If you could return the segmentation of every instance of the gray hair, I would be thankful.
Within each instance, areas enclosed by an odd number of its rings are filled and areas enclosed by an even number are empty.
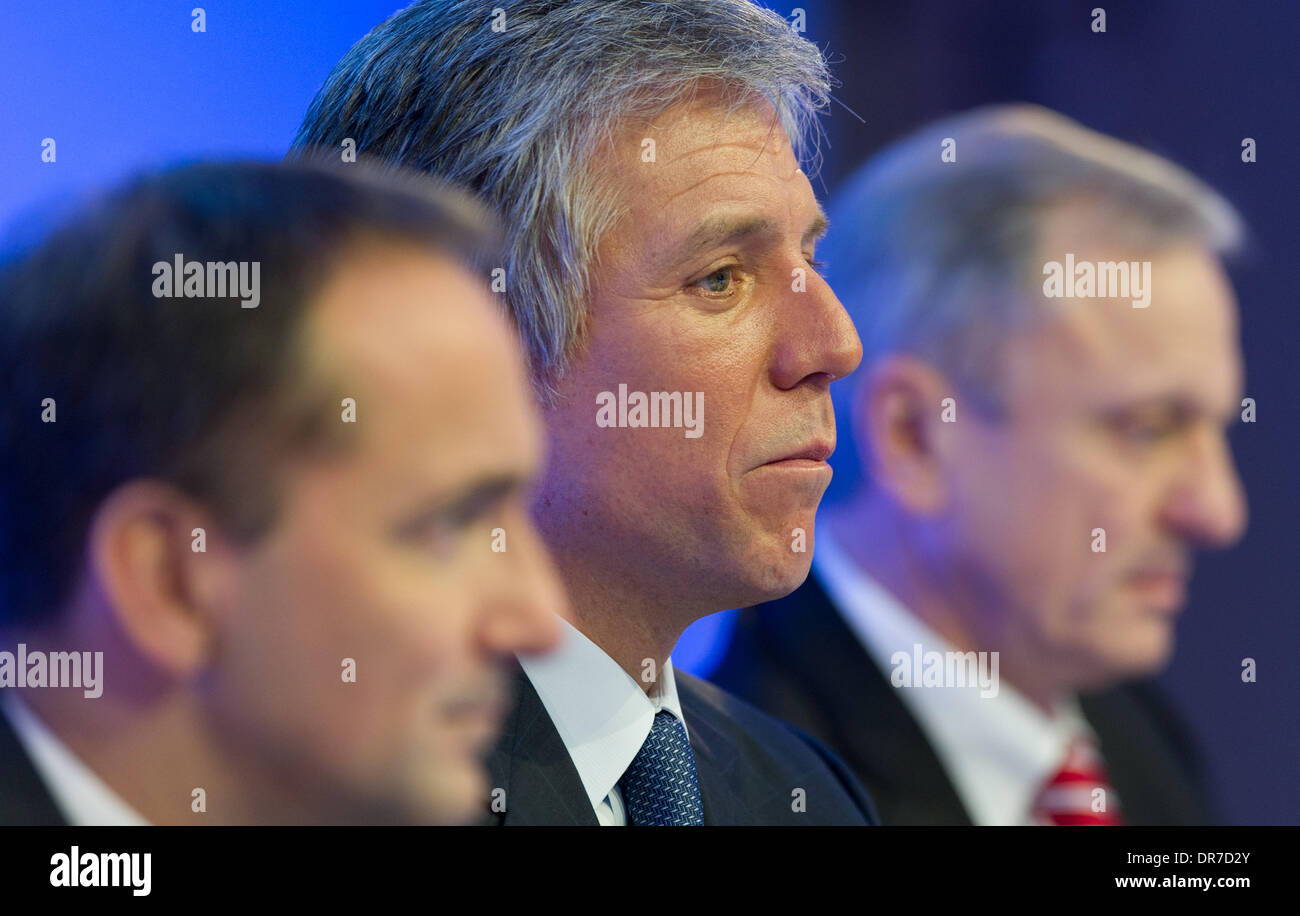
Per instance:
[[[828,279],[854,321],[864,346],[863,370],[892,352],[916,354],[946,374],[973,405],[994,416],[999,412],[1000,346],[1010,329],[1042,314],[1032,294],[1042,283],[1039,237],[1044,217],[1058,204],[1081,197],[1102,210],[1111,239],[1148,251],[1176,241],[1195,241],[1220,254],[1237,249],[1244,233],[1239,215],[1225,199],[1178,165],[1138,147],[1088,129],[1066,117],[1037,105],[986,106],[929,124],[876,154],[834,195],[829,209],[832,231],[822,249],[828,264]],[[834,388],[838,417],[848,417],[864,374]],[[858,472],[856,448],[850,436],[837,467]],[[941,162],[942,145],[950,139],[955,145],[956,161]],[[855,480],[851,475],[838,475],[837,494]]]
[[[355,45],[335,67],[309,108],[293,147],[337,150],[350,137],[358,150],[471,187],[497,209],[506,228],[506,298],[528,352],[538,395],[548,401],[569,360],[585,339],[592,266],[601,237],[619,218],[617,194],[589,163],[625,118],[654,116],[693,97],[705,81],[718,84],[729,113],[759,95],[771,104],[799,159],[814,173],[819,163],[818,113],[829,104],[831,79],[821,52],[778,15],[747,0],[566,0],[517,0],[500,8],[471,0],[423,0],[395,14]]]

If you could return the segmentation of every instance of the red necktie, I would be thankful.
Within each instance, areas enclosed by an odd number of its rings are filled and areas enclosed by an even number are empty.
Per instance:
[[[1034,806],[1035,820],[1041,823],[1060,826],[1123,826],[1119,800],[1110,784],[1100,754],[1090,741],[1080,737],[1071,744],[1062,766],[1043,788]]]

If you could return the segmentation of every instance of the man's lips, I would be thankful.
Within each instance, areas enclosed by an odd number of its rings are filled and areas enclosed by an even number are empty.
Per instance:
[[[799,447],[772,460],[765,462],[761,466],[815,467],[824,464],[834,450],[834,443],[823,440],[818,440]]]
[[[509,691],[498,681],[494,679],[476,685],[471,689],[467,689],[440,704],[440,711],[443,724],[459,733],[476,749],[491,742],[499,731],[508,709]]]
[[[1130,586],[1151,603],[1166,610],[1174,610],[1182,606],[1185,601],[1186,589],[1188,577],[1186,570],[1178,567],[1140,570],[1131,575],[1128,580]]]

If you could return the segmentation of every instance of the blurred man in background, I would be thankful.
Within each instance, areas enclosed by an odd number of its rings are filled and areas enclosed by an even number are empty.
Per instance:
[[[524,493],[539,468],[541,441],[515,339],[485,283],[494,248],[490,226],[476,205],[421,178],[349,177],[297,165],[220,164],[188,167],[138,181],[83,214],[0,273],[0,382],[7,404],[0,430],[0,824],[457,823],[478,812],[486,787],[483,757],[497,736],[510,694],[500,664],[514,652],[551,647],[563,597],[528,516]],[[486,549],[495,529],[506,532],[499,551]]]
[[[931,125],[874,157],[843,189],[832,208],[831,278],[864,339],[863,369],[838,392],[853,437],[844,465],[850,484],[828,508],[809,582],[788,599],[745,611],[717,681],[825,740],[852,765],[877,801],[885,824],[1199,823],[1211,818],[1193,751],[1173,715],[1142,680],[1168,663],[1195,547],[1224,547],[1242,534],[1247,512],[1224,433],[1243,407],[1236,303],[1219,258],[1238,243],[1238,218],[1225,201],[1178,166],[1039,107],[985,108]]]

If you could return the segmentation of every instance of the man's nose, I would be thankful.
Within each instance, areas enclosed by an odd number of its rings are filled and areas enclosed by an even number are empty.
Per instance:
[[[849,315],[825,280],[805,265],[804,283],[800,284],[798,275],[792,276],[791,289],[783,295],[778,327],[779,340],[774,368],[774,383],[783,390],[794,388],[806,379],[815,378],[824,384],[851,374],[863,358],[861,342]]]
[[[558,644],[560,632],[558,617],[569,615],[567,596],[549,555],[526,513],[522,513],[520,519],[507,530],[505,563],[493,575],[493,581],[483,603],[483,640],[489,650],[502,655],[517,653],[537,653],[549,651]]]
[[[1195,437],[1168,495],[1164,509],[1165,521],[1176,533],[1200,546],[1218,548],[1230,546],[1242,536],[1246,527],[1248,511],[1243,488],[1237,473],[1226,438],[1220,430],[1205,430]]]

